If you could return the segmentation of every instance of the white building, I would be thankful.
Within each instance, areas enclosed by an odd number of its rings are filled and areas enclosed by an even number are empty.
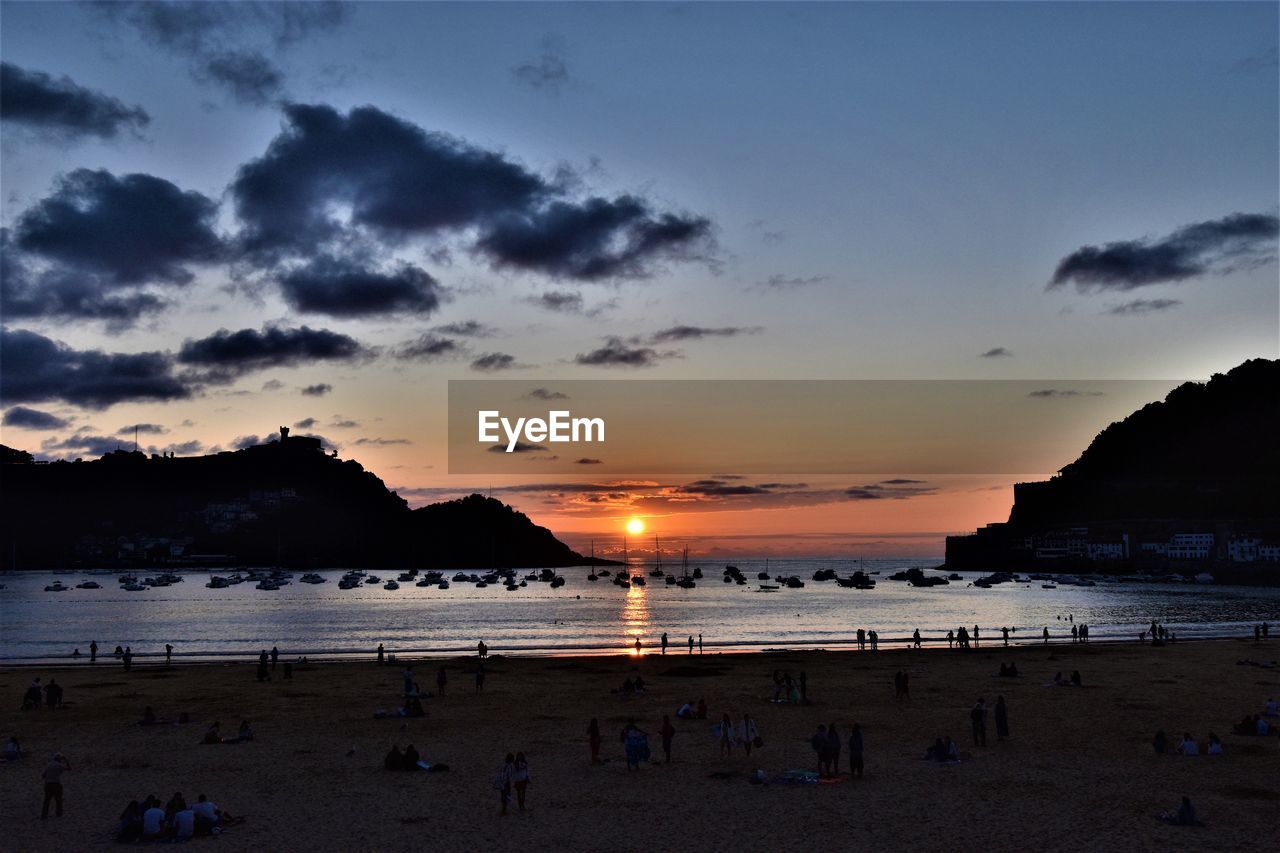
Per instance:
[[[1261,540],[1255,537],[1233,537],[1227,542],[1228,558],[1231,562],[1256,562],[1259,558],[1259,548],[1262,544]]]
[[[1170,559],[1208,559],[1213,553],[1215,535],[1211,533],[1177,533],[1169,540],[1167,554]]]

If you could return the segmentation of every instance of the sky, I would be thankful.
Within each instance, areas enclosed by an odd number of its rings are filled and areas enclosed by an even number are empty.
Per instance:
[[[514,504],[576,546],[616,547],[623,520],[642,515],[652,533],[727,554],[940,554],[942,536],[1006,517],[1014,480],[1047,475],[1083,450],[1077,437],[1026,476],[938,476],[898,489],[899,470],[866,482],[836,473],[806,489],[767,489],[741,470],[621,478],[449,475],[446,405],[447,380],[503,378],[550,390],[564,379],[1002,379],[1037,380],[1203,379],[1253,357],[1278,357],[1278,5],[1269,3],[168,4],[0,3],[0,258],[2,442],[49,458],[90,458],[134,439],[147,449],[190,455],[261,441],[286,424],[360,461],[415,505],[482,489]],[[1094,431],[1129,410],[1130,400],[1042,396],[1045,406],[1086,406]]]

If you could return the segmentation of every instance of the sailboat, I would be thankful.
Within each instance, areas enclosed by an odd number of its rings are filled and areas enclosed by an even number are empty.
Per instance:
[[[687,562],[688,548],[685,544],[682,554],[682,561],[681,576],[680,580],[676,582],[676,585],[685,589],[693,589],[696,585],[694,579],[688,574],[688,564]]]
[[[594,550],[594,539],[591,540],[590,562],[593,568],[587,577],[587,581],[598,581],[598,576],[595,571],[594,567],[595,563]]]
[[[655,568],[650,572],[650,576],[657,577],[663,577],[665,573],[662,567],[661,554],[658,538],[655,534]]]

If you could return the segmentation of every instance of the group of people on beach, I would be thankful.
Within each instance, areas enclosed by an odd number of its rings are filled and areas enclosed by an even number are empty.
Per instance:
[[[494,780],[494,787],[500,793],[501,815],[507,815],[513,791],[516,797],[518,810],[525,811],[526,793],[531,777],[527,760],[523,752],[507,753],[503,764]]]
[[[178,791],[162,806],[160,799],[151,794],[142,800],[132,799],[120,815],[116,841],[123,843],[169,840],[182,841],[199,836],[210,836],[221,832],[223,828],[243,820],[218,807],[202,792],[194,803],[188,804],[182,794]]]
[[[40,677],[35,677],[31,683],[24,692],[20,708],[25,711],[40,709],[43,701],[44,708],[53,709],[59,708],[63,703],[64,690],[62,686],[58,684],[54,678],[50,678],[49,682],[42,685]]]

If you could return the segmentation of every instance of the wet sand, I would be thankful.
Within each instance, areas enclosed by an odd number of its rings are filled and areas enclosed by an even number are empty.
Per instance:
[[[474,693],[474,657],[448,660],[448,695],[425,700],[426,719],[374,719],[374,709],[399,707],[402,664],[344,663],[295,666],[293,681],[256,682],[254,662],[217,666],[137,666],[127,674],[113,659],[61,669],[0,670],[0,739],[17,734],[28,757],[0,767],[4,849],[66,851],[111,844],[117,816],[131,797],[203,794],[246,820],[218,837],[190,843],[221,850],[575,849],[596,850],[846,849],[960,851],[978,849],[1274,849],[1280,809],[1280,739],[1232,735],[1232,724],[1280,692],[1280,670],[1237,665],[1239,659],[1280,659],[1280,639],[1258,644],[1244,640],[1149,646],[984,647],[974,652],[920,651],[834,652],[527,659],[489,657],[484,694]],[[834,721],[847,740],[848,724],[861,722],[866,746],[865,779],[820,785],[748,784],[753,770],[817,769],[808,740],[818,725]],[[626,770],[618,733],[630,717],[649,732],[654,760],[662,756],[658,731],[665,712],[677,727],[673,762]],[[501,817],[492,781],[506,751],[524,750],[530,762],[529,811]],[[709,727],[724,712],[755,717],[765,745],[750,756],[719,757]],[[991,706],[1001,693],[1008,704],[1012,737],[999,743],[989,718],[987,748],[972,747],[967,713],[980,695]],[[40,821],[41,769],[55,749],[67,754],[66,816]],[[1150,742],[1158,728],[1175,740],[1188,730],[1203,744],[1212,730],[1226,743],[1224,756],[1156,756]],[[391,773],[381,767],[390,744],[412,742],[427,761],[448,763],[448,773]],[[22,692],[35,675],[64,684],[66,708],[18,712]],[[773,669],[807,672],[811,705],[773,705]],[[241,718],[251,719],[257,740],[236,745],[199,746],[206,724],[216,719],[232,735]],[[1186,828],[1161,824],[1153,816],[1189,794],[1206,826]],[[922,760],[928,742],[949,733],[971,757],[956,766]],[[590,767],[585,730],[591,716],[601,721],[605,764]],[[705,696],[712,720],[675,721],[677,706]],[[190,725],[136,726],[146,704],[169,719],[186,710]],[[434,691],[439,660],[413,663],[421,688]],[[1081,671],[1083,688],[1045,687],[1056,671]],[[648,692],[628,700],[612,691],[639,673]],[[893,682],[896,670],[909,671],[911,699],[895,700]],[[995,678],[1001,661],[1016,661],[1022,678]]]

